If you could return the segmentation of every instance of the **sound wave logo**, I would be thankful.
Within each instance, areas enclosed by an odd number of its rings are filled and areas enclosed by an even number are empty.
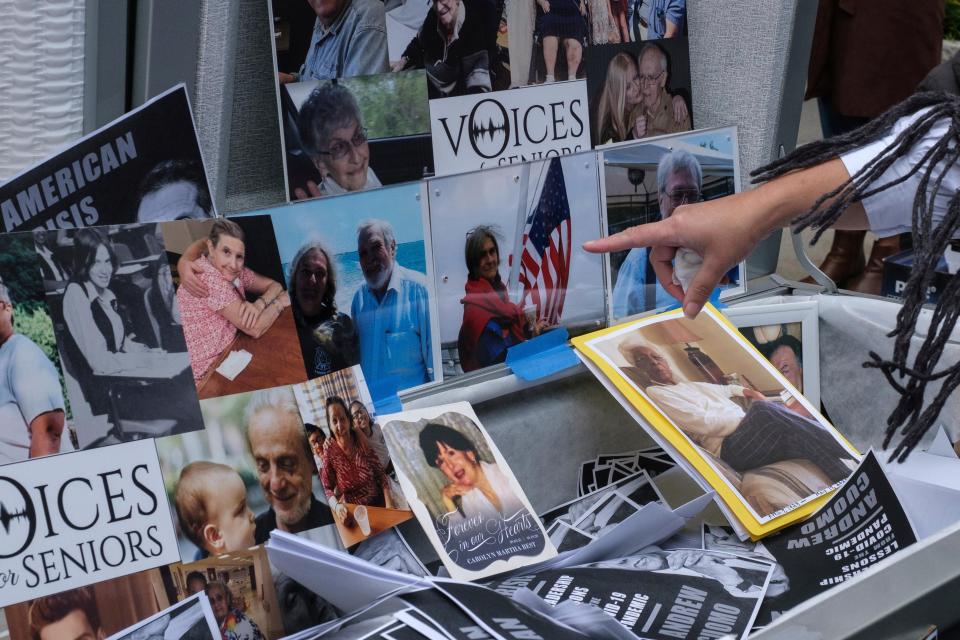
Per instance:
[[[5,476],[0,476],[0,523],[3,533],[0,537],[0,559],[15,557],[25,550],[31,543],[36,531],[36,515],[33,502],[25,488],[20,483],[13,479]]]
[[[496,158],[505,151],[510,139],[510,132],[507,109],[500,103],[492,98],[487,98],[478,102],[471,111],[469,119],[469,133],[471,145],[476,153],[482,157],[489,159]]]

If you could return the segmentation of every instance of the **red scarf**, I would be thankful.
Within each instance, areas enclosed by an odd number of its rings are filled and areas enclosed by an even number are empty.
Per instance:
[[[464,307],[463,320],[458,339],[458,348],[461,367],[465,372],[479,369],[481,365],[474,356],[473,349],[490,320],[495,320],[502,328],[504,335],[512,334],[517,343],[525,340],[523,329],[525,322],[523,314],[519,306],[509,301],[506,288],[499,277],[492,283],[484,278],[468,278],[465,287],[466,296],[460,300]]]

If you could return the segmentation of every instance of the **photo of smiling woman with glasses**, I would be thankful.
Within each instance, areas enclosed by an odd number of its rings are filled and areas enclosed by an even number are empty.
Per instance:
[[[297,190],[296,197],[301,198],[340,194],[382,186],[369,164],[370,156],[367,134],[356,99],[346,87],[333,83],[320,86],[313,90],[300,110],[298,120],[301,145],[305,153],[309,156],[322,178],[319,186],[308,181],[307,190]]]

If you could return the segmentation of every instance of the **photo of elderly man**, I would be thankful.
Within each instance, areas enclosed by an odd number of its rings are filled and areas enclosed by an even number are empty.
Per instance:
[[[275,29],[278,79],[281,84],[313,79],[321,80],[375,74],[388,71],[386,21],[384,3],[379,0],[303,0],[287,1],[273,0],[272,7]]]
[[[245,410],[247,444],[255,464],[255,470],[260,487],[269,506],[255,517],[255,540],[258,545],[266,542],[272,529],[296,533],[333,523],[329,507],[316,498],[312,490],[312,481],[316,473],[306,432],[293,391],[288,386],[255,392]]]
[[[397,263],[397,242],[393,227],[388,221],[375,219],[362,222],[357,231],[357,246],[364,282],[354,295],[350,313],[357,327],[360,342],[361,366],[368,380],[391,380],[398,390],[429,382],[434,379],[428,291],[424,276]]]
[[[846,479],[857,464],[858,455],[828,423],[787,386],[762,357],[750,349],[746,341],[729,333],[711,313],[694,318],[655,316],[656,320],[630,325],[595,342],[600,352],[696,447],[701,455],[763,519],[810,499],[820,491]]]

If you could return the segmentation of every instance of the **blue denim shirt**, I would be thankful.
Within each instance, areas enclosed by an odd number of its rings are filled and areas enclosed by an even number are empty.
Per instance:
[[[652,0],[648,21],[648,28],[647,39],[650,40],[664,38],[666,30],[666,21],[668,20],[678,26],[682,35],[683,31],[686,14],[686,0]]]
[[[351,307],[351,315],[357,328],[360,347],[360,363],[366,380],[380,380],[391,379],[399,390],[432,381],[434,377],[428,292],[423,274],[405,268],[395,263],[384,297],[379,302],[365,281],[354,295]]]
[[[306,59],[300,71],[300,80],[324,80],[389,72],[385,12],[382,0],[350,0],[330,29],[324,29],[319,19],[316,20]]]

